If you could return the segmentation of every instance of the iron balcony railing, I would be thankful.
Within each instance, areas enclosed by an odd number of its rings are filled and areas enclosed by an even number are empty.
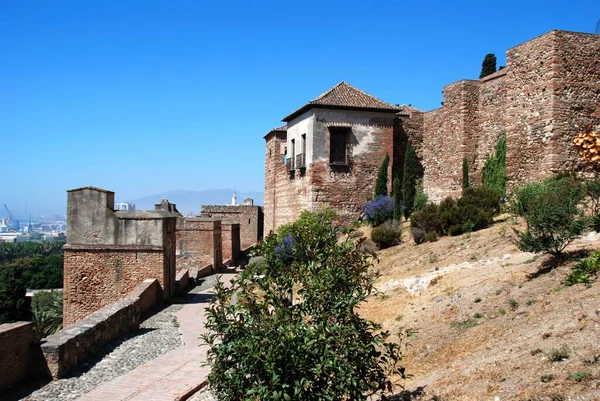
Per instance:
[[[306,155],[303,153],[296,155],[296,168],[297,168],[301,169],[306,168]]]

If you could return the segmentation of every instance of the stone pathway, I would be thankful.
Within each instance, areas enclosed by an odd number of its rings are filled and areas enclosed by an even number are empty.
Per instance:
[[[119,377],[92,390],[78,399],[80,401],[117,401],[121,400],[134,401],[166,401],[177,400],[199,388],[205,381],[210,368],[202,365],[206,360],[207,346],[200,346],[201,341],[198,336],[206,332],[204,310],[208,303],[212,290],[207,286],[213,287],[215,278],[211,278],[200,287],[191,292],[184,300],[184,305],[176,314],[182,341],[181,346]],[[228,283],[236,274],[231,272],[222,274],[222,281]]]
[[[180,304],[173,304],[164,309],[142,322],[139,329],[118,342],[113,342],[107,345],[100,356],[87,361],[74,371],[66,378],[50,382],[40,389],[32,393],[23,399],[28,401],[57,400],[73,400],[102,384],[133,370],[138,367],[182,345],[175,314],[184,307]]]

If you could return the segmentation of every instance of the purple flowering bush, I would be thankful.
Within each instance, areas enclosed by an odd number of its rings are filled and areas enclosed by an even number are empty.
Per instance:
[[[392,198],[388,196],[380,196],[375,199],[367,202],[362,209],[364,218],[367,222],[373,226],[377,226],[383,224],[385,221],[393,219],[394,206],[394,202]]]
[[[282,242],[274,247],[274,251],[277,256],[281,261],[285,263],[289,263],[293,261],[294,257],[293,253],[294,249],[295,242],[294,238],[292,234],[288,234],[283,238]]]

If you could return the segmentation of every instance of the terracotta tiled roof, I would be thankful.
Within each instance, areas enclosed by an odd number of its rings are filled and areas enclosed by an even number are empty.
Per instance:
[[[315,99],[310,101],[305,105],[291,114],[285,117],[283,121],[288,122],[300,114],[312,108],[319,107],[327,108],[350,109],[397,112],[401,110],[400,107],[385,102],[343,81],[338,84]]]
[[[283,125],[272,129],[263,137],[265,138],[271,134],[273,133],[282,132],[287,132],[287,124],[285,124]]]

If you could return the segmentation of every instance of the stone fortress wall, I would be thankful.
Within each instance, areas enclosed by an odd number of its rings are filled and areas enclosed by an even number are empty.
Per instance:
[[[600,35],[555,30],[507,50],[507,67],[481,80],[462,80],[444,87],[444,107],[423,113],[422,158],[425,171],[424,188],[431,200],[438,201],[447,196],[460,195],[462,180],[462,158],[468,158],[472,182],[478,182],[486,157],[493,151],[497,138],[505,131],[507,138],[507,171],[509,188],[519,183],[546,178],[560,171],[570,170],[583,171],[584,167],[571,140],[586,127],[597,127],[600,123]]]

